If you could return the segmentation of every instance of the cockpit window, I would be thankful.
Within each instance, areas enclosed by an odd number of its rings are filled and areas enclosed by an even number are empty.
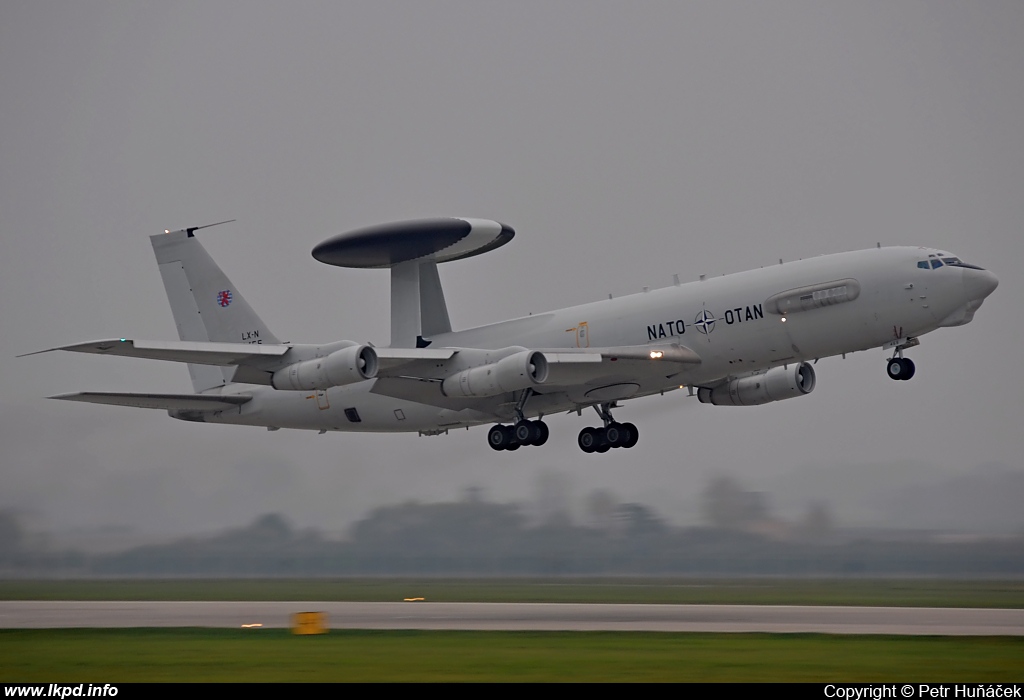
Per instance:
[[[973,265],[965,263],[958,258],[954,257],[944,258],[942,260],[946,265],[960,267],[969,269],[973,269],[982,270],[983,268]]]
[[[917,261],[917,267],[921,269],[936,269],[944,266],[959,267],[969,269],[984,270],[984,268],[974,265],[966,263],[956,257],[944,257],[940,258],[934,255],[929,255],[929,260]]]

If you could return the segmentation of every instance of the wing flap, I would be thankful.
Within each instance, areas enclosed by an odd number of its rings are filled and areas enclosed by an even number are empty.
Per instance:
[[[378,361],[378,377],[384,378],[396,376],[409,375],[416,377],[428,374],[440,362],[446,362],[455,356],[459,352],[458,348],[419,349],[415,348],[374,348]]]
[[[92,392],[78,392],[47,397],[52,399],[122,406],[169,410],[204,411],[214,411],[232,409],[251,400],[252,394],[219,395],[215,394],[172,394],[150,393]]]

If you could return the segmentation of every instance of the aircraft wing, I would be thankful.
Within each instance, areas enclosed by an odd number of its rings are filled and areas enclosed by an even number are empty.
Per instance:
[[[601,383],[604,379],[611,382],[628,381],[628,377],[655,374],[671,376],[701,362],[699,355],[687,347],[673,343],[668,344],[597,348],[540,349],[548,363],[548,380],[532,388],[538,393],[558,392]],[[476,405],[481,401],[477,398],[448,398],[440,390],[440,384],[452,371],[444,369],[445,362],[459,353],[479,353],[479,349],[446,348],[434,350],[398,349],[380,349],[381,368],[371,392],[442,407]],[[417,353],[438,353],[429,359]]]
[[[147,393],[93,392],[79,392],[52,396],[47,398],[53,399],[123,406],[170,410],[209,411],[232,409],[251,400],[252,394],[219,395],[215,394],[169,394]]]
[[[541,350],[548,363],[548,380],[534,389],[538,393],[584,385],[588,385],[605,380],[622,381],[630,375],[658,374],[667,377],[683,371],[688,365],[700,364],[701,358],[687,347],[673,344],[596,348]]]
[[[697,364],[701,362],[700,357],[690,349],[676,344],[652,345],[596,348],[540,350],[550,363],[562,365],[592,366],[608,361],[629,360],[646,362],[659,361],[664,363]],[[452,348],[423,349],[407,348],[374,348],[379,364],[379,376],[392,377],[399,374],[415,377],[418,370],[433,369],[462,352],[480,353],[480,349]]]
[[[200,364],[224,366],[251,364],[262,359],[273,360],[282,356],[290,350],[292,346],[280,344],[259,344],[183,341],[151,341],[120,338],[86,342],[52,348],[27,354],[20,357],[59,350],[85,353],[110,355]]]
[[[585,354],[589,353],[600,354],[603,360],[615,359],[684,364],[701,364],[701,357],[690,348],[674,343],[670,344],[632,346],[586,349],[580,350]]]

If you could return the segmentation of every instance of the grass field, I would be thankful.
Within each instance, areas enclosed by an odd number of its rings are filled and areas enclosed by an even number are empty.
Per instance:
[[[805,605],[849,605],[941,607],[1024,608],[1024,580],[816,579],[663,579],[659,578],[577,579],[435,579],[392,578],[386,579],[271,579],[0,581],[0,600],[184,600],[397,601],[407,597],[422,597],[435,602],[544,602]]]
[[[1019,682],[1024,675],[1024,639],[999,637],[887,637],[877,636],[650,633],[541,633],[521,632],[335,631],[316,637],[296,637],[283,630],[216,630],[186,628],[162,630],[0,630],[0,682],[88,682],[97,683],[181,681],[680,681],[932,682]]]

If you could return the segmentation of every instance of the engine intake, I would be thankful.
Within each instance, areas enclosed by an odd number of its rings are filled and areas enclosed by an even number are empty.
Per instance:
[[[442,382],[441,389],[444,395],[451,397],[488,397],[531,387],[545,382],[548,375],[548,362],[542,352],[525,350],[508,356],[496,362],[465,370],[450,376]]]
[[[274,388],[280,390],[313,390],[346,385],[374,378],[378,370],[378,359],[373,347],[362,345],[353,345],[333,352],[325,357],[299,362],[279,370],[272,375],[271,383]]]
[[[699,388],[697,394],[699,402],[717,405],[740,406],[752,406],[802,396],[810,393],[815,387],[816,377],[812,366],[805,362],[785,367],[775,367],[764,373],[735,379],[726,384],[712,388]]]

